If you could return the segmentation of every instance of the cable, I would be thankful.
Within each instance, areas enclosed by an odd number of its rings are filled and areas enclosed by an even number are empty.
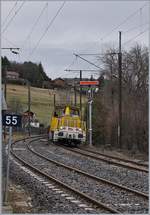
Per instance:
[[[118,30],[118,26],[119,27],[125,23],[132,17],[140,11],[138,10],[140,10],[146,6],[147,4],[148,3],[145,4],[133,13],[129,16],[123,21],[118,25],[112,29],[109,33],[102,37],[101,40],[102,40],[112,34],[112,32],[114,32],[117,28]]]
[[[68,65],[67,69],[74,65],[75,61],[77,61],[77,57],[76,56],[74,60],[73,58],[73,60],[69,66]]]
[[[6,31],[9,26],[17,14],[23,6],[26,0],[24,0],[18,9],[10,20],[7,24],[3,31],[2,30],[2,34]]]
[[[24,41],[23,45],[22,46],[21,48],[22,50],[26,42],[31,35],[33,31],[38,23],[45,10],[47,7],[47,3],[46,3],[41,11],[40,15],[38,16],[36,20],[31,29],[31,30]]]
[[[31,52],[30,51],[29,58],[31,56],[38,46],[40,42],[47,32],[52,25],[54,21],[64,6],[66,2],[67,1],[64,1],[60,8],[58,10],[55,15],[52,19],[48,25],[46,29],[40,38],[35,46]]]
[[[122,33],[125,34],[134,30],[142,27],[143,26],[150,24],[148,22],[146,23],[142,24],[144,25],[134,27]]]
[[[9,40],[7,38],[3,37],[4,41],[5,40],[12,45],[16,47],[17,47],[17,45],[13,43]]]
[[[144,33],[150,29],[148,28],[146,29],[145,30],[141,32],[137,35],[124,43],[122,45],[128,44],[129,43],[136,38]]]
[[[6,21],[12,12],[15,8],[17,4],[17,0],[13,6],[4,20],[2,24],[2,28],[3,27]]]
[[[80,58],[81,59],[94,66],[100,69],[102,69],[100,67],[96,65],[92,62],[82,57],[81,56],[74,53],[75,56]]]

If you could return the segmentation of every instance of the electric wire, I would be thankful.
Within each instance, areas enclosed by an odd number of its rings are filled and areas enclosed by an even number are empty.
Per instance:
[[[23,1],[19,8],[18,7],[18,11],[17,9],[15,13],[13,16],[7,24],[5,28],[3,29],[2,34],[5,32],[15,17],[21,9],[25,3],[25,2],[27,0]]]
[[[29,55],[30,58],[31,56],[37,48],[40,43],[40,42],[43,38],[49,29],[52,25],[58,15],[63,8],[66,2],[67,1],[64,1],[58,10],[55,15],[51,20],[44,32],[38,41],[35,46],[32,50]]]
[[[149,22],[144,23],[143,25],[134,27],[129,29],[130,30],[128,30],[122,33],[124,34],[128,33],[139,28],[149,24]]]
[[[8,18],[13,11],[17,5],[17,1],[16,1],[12,8],[10,10],[8,14],[4,20],[2,24],[2,28],[4,26],[7,21]]]
[[[7,40],[7,42],[15,47],[16,47],[18,46],[6,38],[4,36],[3,38],[6,42]]]
[[[146,29],[135,36],[129,40],[123,43],[122,45],[125,45],[129,43],[136,38],[144,33],[150,29],[148,28]]]
[[[103,69],[92,62],[80,56],[81,55],[73,54],[76,56],[81,59],[94,66],[95,67],[100,68],[98,69]]]
[[[114,31],[119,27],[125,23],[131,18],[134,16],[140,11],[141,14],[141,10],[147,5],[147,3],[145,4],[133,13],[131,14],[124,20],[118,25],[114,28],[107,34],[103,37],[100,39],[102,40],[112,34],[113,30]],[[136,27],[135,27],[124,32],[124,34],[125,34],[131,31],[136,29],[137,28],[141,27],[141,24],[140,26]],[[91,55],[104,55],[102,54],[78,54],[82,56],[83,55],[88,55],[86,56]],[[150,23],[144,23],[142,26],[144,26]]]
[[[77,59],[76,55],[75,57],[69,66],[67,66],[67,70],[68,69],[72,66],[74,65],[77,60]]]
[[[133,13],[131,14],[124,20],[119,24],[113,28],[110,32],[103,36],[101,39],[102,40],[107,37],[109,36],[117,29],[122,25],[126,23],[128,20],[134,16],[142,9],[147,5],[147,3],[145,4]]]
[[[21,48],[22,50],[24,47],[26,42],[29,38],[33,32],[40,19],[44,12],[47,7],[47,2],[42,9],[39,16],[38,16],[31,29],[29,33],[24,41],[24,42]]]

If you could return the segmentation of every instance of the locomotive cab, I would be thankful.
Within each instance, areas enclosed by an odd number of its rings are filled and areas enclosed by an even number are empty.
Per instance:
[[[54,142],[65,143],[69,144],[69,145],[73,144],[76,145],[85,142],[86,138],[86,126],[85,122],[81,120],[79,108],[71,106],[66,106],[62,107],[60,106],[56,106],[51,120],[49,134],[49,139]]]

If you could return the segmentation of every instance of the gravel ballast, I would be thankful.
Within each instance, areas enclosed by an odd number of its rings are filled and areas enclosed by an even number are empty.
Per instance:
[[[106,163],[106,162],[94,160],[95,159],[88,158],[66,150],[58,146],[53,145],[55,144],[47,145],[46,143],[40,142],[32,143],[32,147],[38,152],[43,154],[49,158],[54,159],[57,161],[70,166],[73,167],[80,169],[84,171],[92,174],[98,177],[102,177],[103,178],[111,181],[128,187],[135,190],[143,192],[148,193],[148,174],[143,172],[137,171],[130,169],[125,168]]]
[[[104,203],[111,205],[122,212],[130,212],[130,213],[134,212],[142,213],[142,212],[146,213],[147,211],[148,205],[147,207],[148,201],[144,201],[142,197],[139,197],[120,189],[119,191],[114,187],[109,185],[109,186],[103,183],[95,182],[95,180],[90,179],[84,176],[66,169],[58,166],[47,161],[43,161],[43,159],[38,157],[38,156],[33,155],[31,152],[27,152],[23,150],[22,150],[18,152],[25,160],[28,156],[28,161],[33,164],[34,163],[39,168],[45,172],[53,176],[75,188],[79,190],[81,190],[93,197],[97,199],[99,199]],[[40,150],[40,154],[41,152],[41,147],[38,146],[41,144],[33,143],[32,142],[32,146],[36,146],[36,150]],[[72,153],[70,153],[71,154],[67,157],[71,162],[72,160]],[[61,158],[67,158],[62,153],[61,151]],[[50,147],[49,145],[49,147],[54,149],[54,147],[56,152],[57,149],[58,148],[54,146]],[[44,152],[44,147],[42,153],[48,153],[46,149]],[[84,165],[85,159],[82,161],[82,165]],[[54,155],[54,152],[53,153],[49,153],[53,155]],[[82,183],[85,182],[87,183]]]

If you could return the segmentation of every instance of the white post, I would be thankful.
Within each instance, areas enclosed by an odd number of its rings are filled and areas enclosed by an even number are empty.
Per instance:
[[[90,89],[89,102],[89,145],[92,146],[92,101],[93,103],[92,98],[92,89]]]
[[[8,153],[7,164],[7,168],[6,183],[5,198],[5,203],[7,203],[8,199],[8,193],[9,179],[9,175],[10,161],[10,149],[12,138],[12,128],[10,125],[9,130],[9,136],[8,149]]]

